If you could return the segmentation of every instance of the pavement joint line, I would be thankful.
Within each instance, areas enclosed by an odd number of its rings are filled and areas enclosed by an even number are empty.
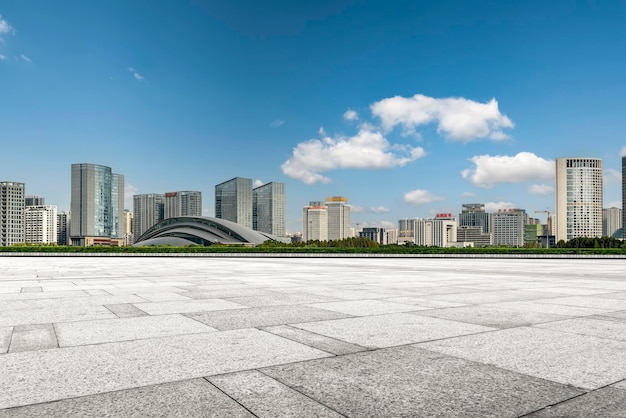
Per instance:
[[[268,330],[261,327],[257,329],[275,336],[283,338],[289,341],[295,342],[309,347],[329,354],[332,356],[337,357],[348,354],[353,354],[351,353],[341,354],[337,354],[330,351],[325,350],[310,344],[290,338],[286,336],[278,334],[275,334]],[[365,347],[352,343],[331,337],[325,336],[325,335],[306,330],[301,329],[288,324],[282,324],[280,325],[289,327],[305,332],[312,334],[321,336],[331,340],[352,345],[358,346],[363,348],[363,350],[358,352],[367,351],[373,351],[372,349]]]
[[[249,409],[239,401],[232,396],[226,392],[209,380],[210,376],[204,376],[206,377],[202,377],[202,378],[219,391],[232,400],[242,408],[251,414],[251,415],[255,417],[260,418],[260,417]]]

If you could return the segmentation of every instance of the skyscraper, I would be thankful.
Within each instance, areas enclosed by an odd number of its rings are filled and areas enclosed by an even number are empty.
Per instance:
[[[252,180],[250,179],[236,177],[232,179],[215,186],[215,214],[216,218],[228,220],[252,228]]]
[[[303,208],[303,241],[309,241],[313,240],[326,241],[328,240],[328,214],[326,205],[320,201],[312,201],[309,205]]]
[[[490,221],[489,223],[490,217],[489,213],[485,212],[485,205],[481,203],[470,203],[462,205],[462,211],[459,215],[459,227],[473,227],[480,226],[483,233],[491,233]]]
[[[24,242],[28,243],[43,244],[53,244],[57,243],[57,207],[53,205],[33,205],[26,206],[24,216]]]
[[[350,236],[350,205],[347,204],[348,199],[344,197],[335,196],[327,198],[325,203],[328,213],[328,240],[339,240],[347,238]]]
[[[285,184],[275,182],[271,182],[253,189],[253,229],[259,231],[272,234],[279,237],[286,236],[286,199]]]
[[[522,247],[524,244],[524,235],[525,231],[524,226],[527,220],[527,215],[524,209],[505,209],[492,213],[493,237],[493,245],[500,246],[511,246]]]
[[[24,220],[25,198],[25,184],[16,182],[0,182],[0,246],[9,246],[15,244],[24,242]]]
[[[602,235],[603,181],[602,174],[602,160],[595,158],[557,158],[556,163],[556,240],[570,240],[577,237],[598,237]]]
[[[117,239],[122,238],[125,230],[123,213],[124,199],[124,175],[113,173],[110,167],[87,163],[72,164],[71,181],[71,245],[77,245],[82,246],[100,243],[111,244],[111,238]]]
[[[181,216],[202,216],[202,197],[200,191],[177,191],[175,192],[167,192],[164,196],[164,219]]]
[[[34,195],[32,196],[26,196],[25,199],[25,206],[38,206],[45,205],[45,199],[46,198]]]
[[[623,217],[622,209],[614,207],[610,208],[604,208],[602,212],[602,224],[603,228],[602,233],[603,236],[614,237],[614,235],[618,233],[621,235],[622,231],[622,215]],[[620,238],[621,236],[616,237]]]
[[[150,194],[133,195],[133,234],[134,242],[136,242],[146,231],[157,223],[164,219],[164,215],[165,195],[152,193]]]
[[[57,245],[68,245],[70,241],[69,242],[70,231],[69,233],[70,219],[70,214],[65,212],[57,213]]]

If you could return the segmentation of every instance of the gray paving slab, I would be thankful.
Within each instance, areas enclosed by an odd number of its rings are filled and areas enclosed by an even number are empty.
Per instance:
[[[626,378],[626,343],[620,341],[567,333],[547,329],[522,327],[480,334],[423,343],[415,346],[434,351],[496,366],[521,373],[587,389],[595,389]]]
[[[251,307],[275,306],[286,305],[312,304],[318,302],[328,302],[340,300],[329,296],[316,295],[304,293],[288,294],[276,292],[272,292],[267,294],[229,298],[227,300],[232,302]]]
[[[0,410],[0,417],[13,418],[64,417],[75,417],[98,418],[105,416],[110,417],[184,417],[254,417],[236,402],[204,379],[193,379],[183,381],[143,387],[113,392],[8,409]]]
[[[231,286],[226,288],[222,288],[210,286],[207,288],[201,288],[193,290],[184,291],[179,294],[194,299],[199,299],[232,298],[250,296],[275,295],[275,292],[262,288],[248,288],[243,285],[238,285],[235,289]]]
[[[258,371],[246,371],[231,374],[209,377],[208,380],[239,403],[259,417],[295,416],[304,417],[325,417],[338,418],[344,416],[297,391]]]
[[[395,313],[383,315],[304,323],[296,323],[292,326],[333,338],[369,348],[381,348],[451,337],[495,330],[493,328],[436,318],[422,317],[407,313]]]
[[[582,395],[536,412],[528,415],[528,417],[537,418],[561,418],[565,417],[572,418],[587,418],[591,417],[614,418],[622,418],[626,417],[626,390],[609,387],[605,387]]]
[[[616,292],[612,293],[608,293],[598,294],[596,296],[600,298],[617,299],[626,301],[626,292]]]
[[[40,350],[56,348],[58,347],[57,339],[54,328],[52,324],[37,324],[35,325],[22,325],[14,327],[10,346],[9,353],[15,353],[19,352]]]
[[[549,314],[553,314],[571,316],[585,316],[603,314],[613,312],[613,310],[609,309],[573,306],[545,303],[533,301],[514,301],[510,302],[492,303],[484,305],[495,308],[500,308],[510,310],[516,310],[524,312],[533,312]]]
[[[626,380],[622,380],[622,381],[615,383],[612,387],[620,388],[621,389],[625,389],[626,391]]]
[[[413,313],[417,315],[446,319],[497,328],[507,328],[523,326],[546,322],[562,320],[570,318],[569,316],[534,312],[530,311],[510,310],[482,305],[476,306],[460,307],[454,308],[432,309],[415,312]]]
[[[349,301],[335,302],[310,304],[309,306],[318,308],[347,314],[357,316],[377,315],[391,313],[414,311],[422,308],[407,304],[403,304],[381,300],[369,299],[371,300]]]
[[[85,291],[79,290],[69,291],[53,292],[49,291],[45,292],[25,293],[0,293],[0,301],[24,300],[41,299],[66,298],[70,298],[85,297],[90,296]],[[0,281],[3,279],[0,275]]]
[[[252,369],[261,367],[325,357],[329,354],[269,333],[253,329],[213,332],[180,336],[45,350],[33,352],[0,355],[0,369],[5,372],[0,377],[0,409],[133,388],[137,387]]]
[[[74,321],[99,319],[116,318],[117,316],[103,306],[88,306],[61,306],[48,308],[28,309],[24,309],[16,311],[4,311],[0,316],[0,326],[10,326],[25,325]]]
[[[245,328],[260,327],[305,322],[336,319],[350,317],[349,315],[306,306],[292,305],[287,305],[283,306],[277,306],[237,309],[223,311],[188,313],[186,316],[221,330],[228,330]]]
[[[208,311],[217,311],[224,310],[239,309],[243,307],[242,305],[219,299],[205,299],[203,300],[192,300],[159,302],[135,303],[134,305],[141,310],[151,315],[160,315],[176,313],[201,312]]]
[[[147,316],[100,320],[60,323],[55,325],[58,342],[61,347],[73,346],[142,339],[208,332],[215,331],[215,329],[179,314]]]
[[[557,304],[560,305],[590,308],[612,310],[624,310],[626,307],[626,302],[622,300],[605,298],[596,296],[573,296],[571,297],[555,298],[548,301],[542,301],[541,303]]]
[[[43,290],[41,286],[33,286],[29,287],[22,287],[21,289],[21,293],[40,292],[44,291]]]
[[[534,300],[558,297],[558,294],[547,292],[520,290],[507,290],[503,291],[499,290],[495,290],[487,292],[473,292],[450,294],[423,296],[429,299],[443,301],[470,304],[480,304],[513,301]]]
[[[558,331],[582,335],[594,336],[596,337],[616,340],[626,342],[626,323],[586,318],[571,319],[542,324],[536,324],[535,327],[557,330]]]
[[[468,306],[464,303],[449,302],[426,299],[418,297],[395,297],[383,299],[390,302],[403,304],[414,305],[423,309],[442,308],[453,307]]]
[[[8,352],[13,330],[13,327],[0,327],[0,354],[4,354],[4,353]]]
[[[152,291],[148,292],[144,290],[145,291],[133,293],[137,296],[147,301],[152,302],[177,301],[187,301],[191,299],[178,293],[166,291]]]
[[[348,354],[368,350],[367,348],[354,344],[349,343],[325,336],[286,325],[276,325],[278,326],[261,327],[262,330],[272,333],[312,347],[324,351],[337,355]]]
[[[32,299],[26,300],[0,301],[0,312],[14,311],[24,309],[43,309],[63,307],[86,306],[99,306],[107,304],[132,303],[144,302],[146,300],[134,295],[99,295],[95,296],[91,296],[75,298]]]
[[[110,304],[104,305],[107,309],[114,313],[117,316],[121,318],[134,317],[143,316],[147,316],[148,314],[136,307],[132,304],[125,303],[123,304]]]
[[[351,417],[430,416],[453,417],[515,417],[570,398],[581,393],[578,389],[486,365],[405,346],[269,368],[261,369],[264,373],[338,412]]]

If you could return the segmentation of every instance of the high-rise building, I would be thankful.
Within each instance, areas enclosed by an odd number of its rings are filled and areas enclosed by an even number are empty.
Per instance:
[[[491,233],[490,218],[490,214],[485,211],[485,205],[481,203],[469,203],[462,205],[462,211],[459,215],[459,227],[471,227],[480,226],[484,233]]]
[[[24,216],[24,242],[38,244],[57,244],[57,207],[53,205],[32,205],[26,206]]]
[[[524,244],[524,226],[527,221],[527,215],[524,209],[504,209],[491,214],[492,218],[493,233],[493,245],[500,246],[509,246],[522,247]]]
[[[538,242],[538,237],[544,236],[544,226],[540,223],[532,222],[528,222],[524,227],[524,245],[536,245]]]
[[[123,213],[124,207],[124,177],[120,174],[113,173],[110,167],[87,163],[72,164],[71,181],[71,245],[77,245],[81,246],[97,244],[111,244],[112,239],[118,240],[122,239],[125,230]]]
[[[359,237],[367,238],[380,244],[384,245],[388,244],[388,235],[385,229],[380,227],[364,227],[359,233]]]
[[[70,233],[69,229],[70,223],[70,214],[65,212],[57,213],[57,245],[69,245],[70,241],[69,236],[70,238]]]
[[[415,225],[416,219],[400,219],[398,222],[398,231],[397,242],[398,244],[415,243]]]
[[[613,207],[611,208],[604,208],[602,212],[602,223],[603,229],[602,236],[606,236],[610,237],[621,238],[622,229],[622,215],[623,217],[622,209]],[[614,236],[618,234],[621,236]]]
[[[45,205],[45,198],[39,196],[34,195],[30,196],[26,196],[25,199],[25,206],[41,206]]]
[[[25,183],[2,181],[0,184],[0,246],[9,246],[15,244],[24,242],[24,220],[25,198]]]
[[[468,245],[472,245],[475,247],[484,247],[492,245],[492,234],[484,232],[483,226],[459,226],[457,229],[457,243],[473,243]]]
[[[150,194],[133,195],[133,241],[135,242],[150,228],[159,222],[164,219],[165,195],[152,193]]]
[[[175,217],[184,216],[202,216],[202,196],[200,191],[177,191],[173,192],[167,192],[164,196],[164,219]]]
[[[126,209],[124,210],[125,224],[125,235],[124,233],[125,241],[125,245],[129,246],[133,244],[133,236],[132,232],[133,218],[133,212],[130,211]]]
[[[303,208],[303,241],[319,240],[320,241],[328,241],[328,213],[326,205],[320,201],[312,201],[309,205]]]
[[[227,220],[252,228],[252,180],[250,179],[236,177],[232,179],[215,186],[215,214],[216,218]]]
[[[622,157],[622,238],[626,241],[626,155]]]
[[[286,236],[286,188],[284,183],[271,182],[253,189],[253,229],[262,232],[268,233],[278,237],[282,237]]]
[[[326,198],[325,206],[327,207],[328,219],[328,240],[341,240],[350,237],[350,205],[347,204],[348,199],[344,197],[336,196],[332,197]]]
[[[457,242],[457,221],[453,218],[451,214],[437,214],[434,219],[420,219],[415,222],[415,244],[422,246],[451,247]]]
[[[557,158],[556,163],[556,240],[570,240],[577,237],[598,237],[602,235],[603,181],[602,174],[602,160],[597,158]]]

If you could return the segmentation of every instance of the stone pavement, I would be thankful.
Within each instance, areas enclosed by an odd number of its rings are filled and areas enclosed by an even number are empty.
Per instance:
[[[128,416],[308,417],[441,416],[626,417],[626,259],[496,259],[125,257],[0,257],[0,417],[79,416],[83,417]]]

